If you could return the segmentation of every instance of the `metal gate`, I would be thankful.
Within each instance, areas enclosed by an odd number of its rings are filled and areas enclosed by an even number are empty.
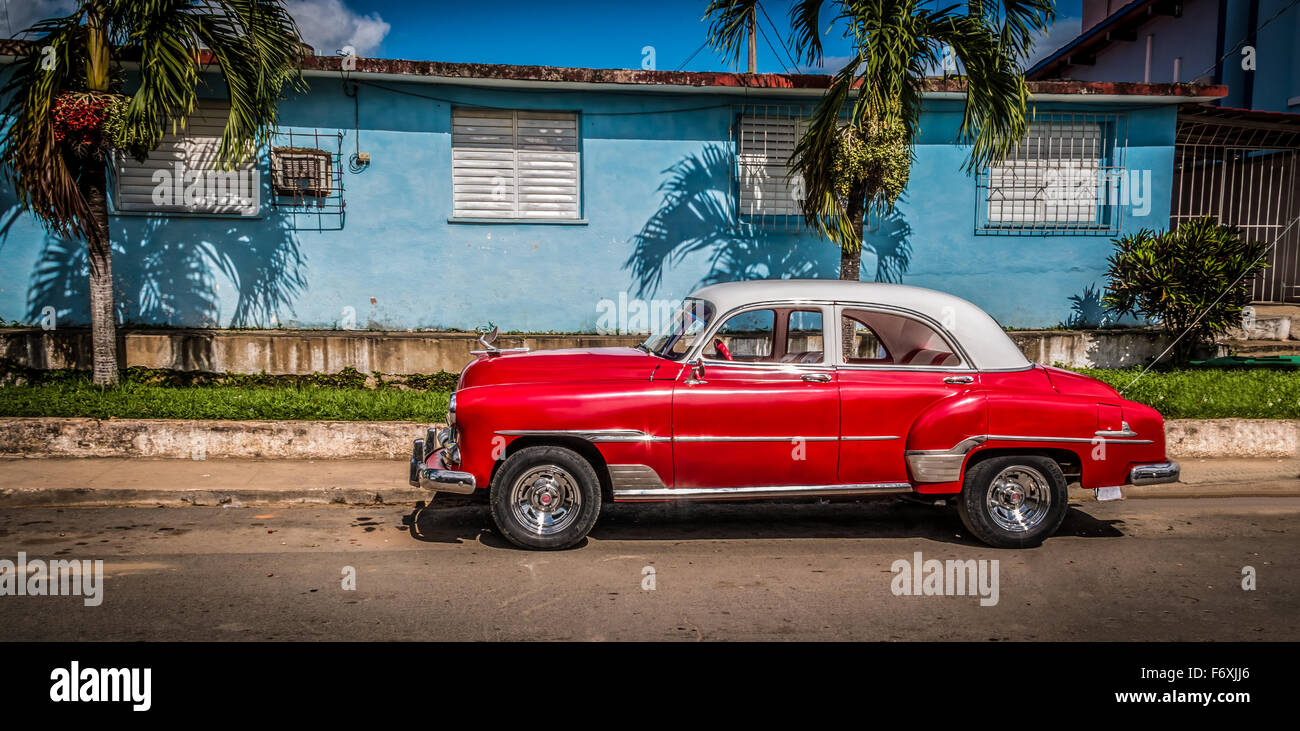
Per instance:
[[[1291,225],[1300,213],[1300,115],[1205,107],[1199,107],[1179,112],[1175,154],[1170,223],[1171,229],[1187,220],[1208,215],[1225,224],[1238,226],[1248,238],[1270,242],[1282,235],[1268,256],[1269,267],[1251,281],[1252,299],[1257,302],[1300,302],[1300,224]]]

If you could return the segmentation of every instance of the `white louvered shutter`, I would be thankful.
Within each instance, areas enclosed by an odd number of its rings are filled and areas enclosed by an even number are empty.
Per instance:
[[[799,137],[806,128],[806,122],[789,118],[773,118],[758,116],[745,116],[741,118],[738,154],[740,214],[748,216],[796,216],[801,214],[802,187],[799,178],[787,178],[790,160]]]
[[[453,216],[460,218],[543,219],[575,219],[579,218],[580,176],[576,113],[566,112],[531,112],[464,108],[453,110]]]
[[[188,118],[185,127],[173,132],[170,123],[165,127],[162,140],[143,163],[120,153],[115,157],[114,205],[120,211],[212,214],[254,216],[259,213],[260,181],[256,159],[225,170],[219,165],[217,155],[229,111],[229,103],[203,100]],[[193,174],[196,170],[202,188],[197,198],[187,196],[186,192],[195,182]]]
[[[1026,138],[1003,161],[990,167],[988,174],[988,219],[990,223],[1041,223],[1056,224],[1093,222],[1099,217],[1100,193],[1098,184],[1102,153],[1102,131],[1100,125],[1092,123],[1031,122]]]

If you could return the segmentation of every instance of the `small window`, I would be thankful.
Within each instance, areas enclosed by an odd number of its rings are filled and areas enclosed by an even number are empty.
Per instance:
[[[776,315],[775,311],[768,309],[745,312],[733,316],[726,321],[713,336],[712,341],[705,346],[704,356],[710,359],[743,362],[771,362],[774,350]]]
[[[844,309],[842,317],[842,331],[846,336],[844,360],[846,364],[922,367],[952,367],[961,365],[961,360],[941,335],[928,325],[918,320],[896,314],[854,309]]]
[[[820,364],[824,359],[823,317],[820,310],[796,310],[788,313],[787,328],[784,353],[780,357],[781,362],[807,364],[811,363]]]
[[[256,159],[251,158],[228,169],[218,162],[218,152],[230,109],[228,103],[214,100],[201,100],[196,108],[187,118],[183,129],[166,123],[160,143],[142,163],[120,152],[115,153],[113,168],[113,204],[118,212],[168,213],[245,216],[257,216],[260,211],[261,180]]]
[[[453,217],[471,219],[579,219],[579,159],[577,114],[573,112],[543,112],[457,108],[452,111],[452,167]]]
[[[795,145],[807,126],[805,121],[791,117],[753,115],[741,117],[739,126],[738,155],[739,179],[738,183],[739,214],[746,219],[769,217],[797,217],[802,215],[803,186],[801,178],[789,176],[789,166]]]
[[[983,171],[979,177],[980,232],[1017,232],[1110,233],[1118,230],[1120,207],[1111,189],[1122,168],[1123,147],[1116,136],[1121,123],[1115,115],[1045,115],[1030,124],[1025,138],[1003,160]]]
[[[846,316],[844,320],[846,333],[851,333],[851,338],[847,344],[846,357],[851,362],[860,362],[864,361],[888,363],[892,362],[889,354],[882,344],[878,336],[864,323]]]

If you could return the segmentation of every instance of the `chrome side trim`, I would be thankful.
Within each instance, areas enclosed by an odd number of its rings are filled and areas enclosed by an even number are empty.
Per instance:
[[[838,441],[840,437],[820,436],[801,436],[797,435],[785,436],[728,436],[696,435],[674,437],[672,441],[681,442],[792,442],[796,440],[801,440],[806,442],[825,441]]]
[[[988,437],[981,435],[968,438],[946,450],[910,450],[904,453],[913,477],[917,482],[937,483],[944,482],[955,482],[961,478],[961,471],[967,454],[978,445],[986,441]]]
[[[949,449],[929,450],[907,450],[905,454],[914,480],[918,482],[953,482],[961,479],[961,470],[966,454],[979,445],[990,440],[1038,442],[1058,442],[1095,444],[1099,442],[1111,444],[1151,444],[1153,440],[1125,439],[1104,436],[1099,435],[1092,438],[1012,435],[979,435],[967,438]]]
[[[798,439],[807,442],[852,441],[877,441],[902,439],[895,435],[874,435],[841,437],[829,436],[803,436],[799,435],[779,436],[741,436],[697,435],[672,437],[648,434],[640,430],[630,429],[604,429],[602,430],[497,430],[495,434],[505,436],[555,436],[578,437],[594,443],[629,442],[669,442],[673,441],[690,443],[707,442],[793,442]]]
[[[1178,482],[1180,475],[1180,465],[1176,462],[1169,461],[1161,463],[1135,465],[1130,472],[1129,482],[1134,485],[1146,485]]]
[[[741,497],[756,498],[851,496],[855,495],[908,493],[913,492],[910,483],[866,483],[846,485],[768,486],[758,487],[690,488],[644,488],[614,489],[613,493],[615,501],[632,500],[703,500]]]
[[[622,491],[665,489],[664,484],[654,469],[646,465],[637,464],[615,465],[608,466],[612,489],[616,496]]]
[[[1075,437],[1035,436],[1007,435],[985,435],[988,440],[1057,442],[1096,444],[1098,441],[1110,444],[1120,443],[1125,444],[1153,444],[1151,440],[1109,438],[1096,436],[1091,438]]]
[[[672,441],[672,437],[652,435],[640,430],[630,429],[559,430],[526,430],[498,430],[494,434],[506,436],[532,436],[537,435],[578,437],[594,443],[599,442],[665,442]]]
[[[839,441],[884,441],[901,439],[901,436],[887,435],[871,435],[867,436],[849,436],[841,437]]]
[[[805,497],[900,493],[912,492],[910,483],[871,483],[843,485],[774,486],[710,488],[667,488],[653,467],[640,464],[617,464],[608,466],[614,500],[702,500],[733,497]]]

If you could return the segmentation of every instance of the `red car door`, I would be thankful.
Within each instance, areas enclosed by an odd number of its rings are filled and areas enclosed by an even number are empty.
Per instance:
[[[846,306],[840,308],[841,332],[853,339],[839,356],[837,365],[841,406],[841,435],[838,478],[843,483],[907,483],[908,471],[904,453],[909,430],[921,412],[939,400],[959,396],[978,382],[978,373],[965,367],[959,354],[930,323],[899,313]]]
[[[824,485],[835,483],[839,430],[839,400],[835,371],[826,358],[824,322],[830,319],[831,307],[791,306],[750,310],[731,316],[705,345],[702,374],[688,366],[675,386],[673,405],[675,488],[713,488]]]

